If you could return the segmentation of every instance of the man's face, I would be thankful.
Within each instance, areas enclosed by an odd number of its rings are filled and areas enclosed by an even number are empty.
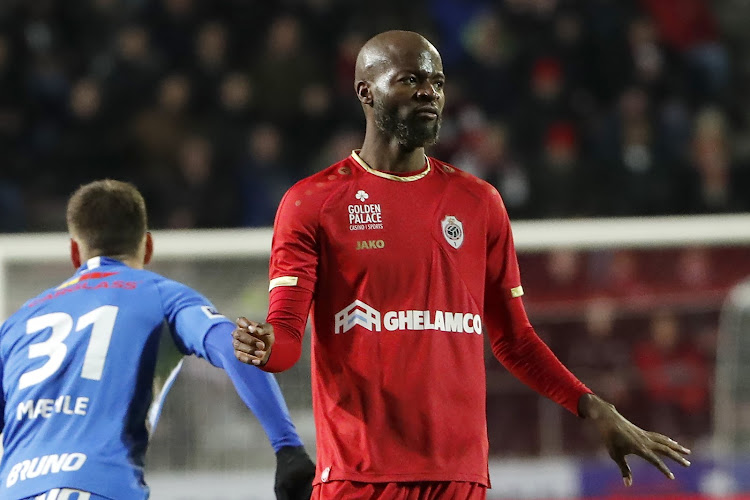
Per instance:
[[[376,126],[389,137],[394,137],[407,151],[435,143],[438,137],[444,103],[443,87],[445,80],[439,55],[433,50],[425,47],[418,50],[405,51],[392,55],[383,71],[374,82],[373,91],[373,106]]]

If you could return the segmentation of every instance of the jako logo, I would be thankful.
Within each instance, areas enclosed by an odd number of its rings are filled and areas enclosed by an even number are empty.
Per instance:
[[[356,241],[356,250],[375,249],[382,249],[385,245],[384,240],[366,240],[362,241]]]
[[[411,310],[389,311],[382,315],[383,320],[381,324],[381,313],[360,300],[355,300],[354,302],[336,314],[334,330],[336,334],[347,332],[357,324],[369,330],[380,332],[383,327],[388,331],[404,330],[417,331],[432,330],[448,332],[471,333],[482,334],[481,317],[477,314],[456,312]]]
[[[82,467],[88,457],[82,453],[64,453],[60,455],[52,454],[25,460],[15,464],[11,469],[6,480],[6,486],[11,488],[19,479],[23,481],[52,473],[77,471]]]

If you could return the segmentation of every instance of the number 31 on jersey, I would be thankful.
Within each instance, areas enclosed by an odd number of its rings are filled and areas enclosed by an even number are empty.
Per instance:
[[[19,389],[23,389],[40,383],[55,373],[63,363],[68,349],[64,341],[70,334],[73,329],[74,320],[68,313],[57,312],[39,316],[29,319],[27,323],[26,334],[32,334],[48,328],[52,328],[52,333],[47,340],[29,345],[29,360],[44,356],[49,358],[41,367],[23,373],[19,380]],[[85,379],[100,380],[103,370],[118,310],[118,306],[104,305],[89,312],[79,317],[75,326],[75,332],[79,332],[93,325],[80,376]]]

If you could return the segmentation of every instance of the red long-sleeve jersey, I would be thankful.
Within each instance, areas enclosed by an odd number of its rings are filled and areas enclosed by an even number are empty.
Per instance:
[[[265,370],[284,371],[297,360],[307,315],[312,301],[312,388],[318,452],[316,481],[347,480],[369,482],[427,481],[466,481],[489,485],[483,335],[489,335],[494,354],[514,375],[575,413],[579,397],[589,390],[565,369],[533,331],[521,303],[522,289],[509,221],[499,193],[487,183],[436,159],[427,158],[423,171],[409,175],[395,175],[370,169],[357,153],[292,187],[283,198],[276,217],[270,266],[271,292],[268,322],[274,325],[276,340]]]

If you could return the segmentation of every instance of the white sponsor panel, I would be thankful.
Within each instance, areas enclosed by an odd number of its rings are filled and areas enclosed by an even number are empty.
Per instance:
[[[580,472],[578,465],[572,460],[565,458],[553,459],[505,460],[490,460],[489,469],[492,486],[487,495],[488,500],[498,499],[572,499],[579,498],[581,493]]]
[[[503,459],[491,460],[488,466],[493,487],[487,491],[487,500],[519,500],[523,499],[568,500],[579,498],[581,494],[579,467],[575,461],[567,458],[554,459],[507,460]],[[237,471],[166,472],[155,472],[147,476],[153,498],[160,500],[202,500],[208,498],[220,498],[224,500],[274,500],[273,488],[274,468]],[[253,484],[252,490],[248,490],[247,484]]]
[[[388,311],[384,314],[365,303],[358,299],[337,313],[335,316],[334,333],[347,333],[355,324],[372,331],[380,332],[383,327],[386,331],[395,331],[399,330],[414,331],[434,330],[446,332],[471,333],[482,334],[482,325],[480,315],[469,312],[460,312],[417,310]]]

